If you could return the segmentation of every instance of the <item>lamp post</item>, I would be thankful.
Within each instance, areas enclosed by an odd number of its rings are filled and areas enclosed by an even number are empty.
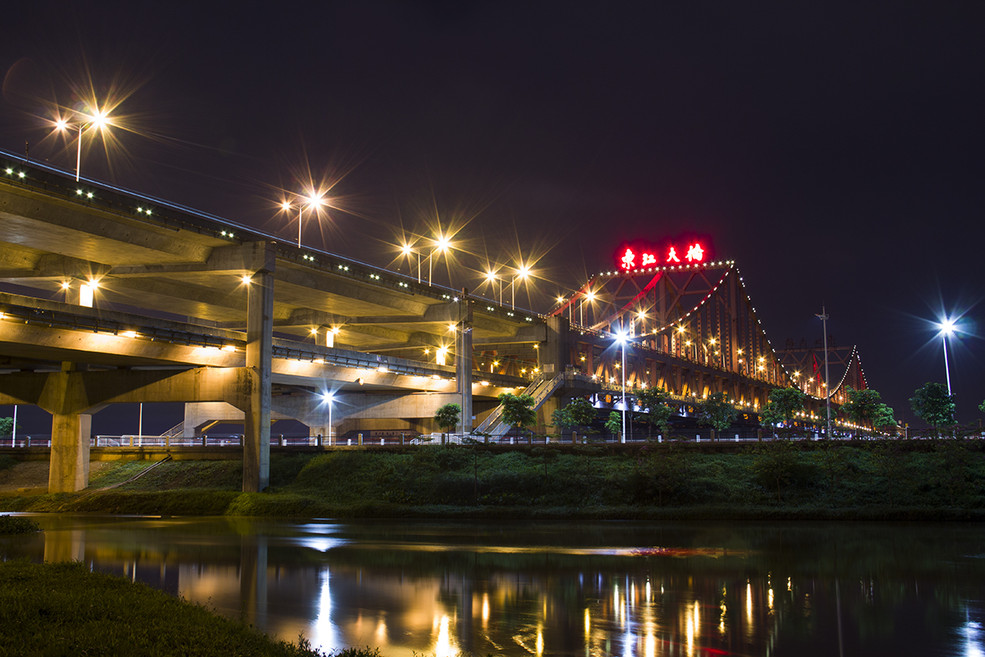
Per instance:
[[[415,254],[417,255],[417,279],[419,285],[422,279],[421,276],[421,255],[420,251],[414,251],[410,244],[404,243],[401,248],[401,252],[405,257],[409,257]]]
[[[627,334],[623,331],[616,333],[616,339],[619,343],[621,347],[621,354],[622,394],[621,398],[622,406],[621,438],[620,443],[626,443],[626,350]]]
[[[333,443],[333,438],[332,411],[334,400],[334,394],[330,392],[326,392],[321,395],[323,403],[328,404],[328,444],[330,447]]]
[[[530,273],[529,267],[521,264],[515,275],[512,279],[510,284],[511,290],[511,308],[515,310],[515,300],[516,282],[519,278],[521,282],[526,280]]]
[[[78,124],[76,176],[76,181],[80,181],[81,154],[83,135],[84,130],[89,127],[93,127],[101,130],[110,125],[108,115],[105,111],[97,109],[92,115],[81,115],[82,119]],[[55,127],[59,130],[64,131],[69,128],[69,122],[65,119],[58,119],[55,123]]]
[[[436,252],[440,255],[448,250],[452,247],[451,241],[448,237],[439,234],[435,240],[435,245],[432,249],[427,258],[428,266],[428,285],[432,286],[432,281],[433,257]]]
[[[826,400],[826,437],[831,440],[831,410],[830,406],[829,369],[827,338],[826,321],[830,318],[822,304],[822,314],[815,314],[816,317],[822,320],[825,369],[825,377],[824,388]]]
[[[303,212],[306,206],[317,208],[325,204],[323,194],[312,191],[306,196],[299,196],[300,200],[298,206],[299,206],[298,221],[299,224],[298,231],[297,245],[300,249],[302,242]],[[288,211],[293,207],[290,201],[284,201],[281,206],[283,210]]]
[[[943,318],[938,325],[942,339],[946,379],[948,394],[949,398],[952,393],[949,373],[948,350],[948,337],[953,334],[955,329],[953,320],[949,318]]]

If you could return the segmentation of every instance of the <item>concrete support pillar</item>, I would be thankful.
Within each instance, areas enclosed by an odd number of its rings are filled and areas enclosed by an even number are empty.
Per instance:
[[[560,315],[546,318],[547,338],[539,349],[540,355],[540,366],[545,377],[550,378],[564,373],[566,367],[570,364],[568,350],[564,349],[569,342],[569,321]]]
[[[48,491],[51,493],[80,491],[88,486],[91,427],[91,415],[82,413],[52,414],[50,463]]]
[[[253,274],[248,291],[246,365],[249,375],[249,389],[244,391],[245,411],[243,450],[243,492],[262,492],[269,484],[270,423],[271,413],[271,375],[274,281],[273,271],[261,270]]]
[[[48,492],[52,493],[80,491],[88,485],[91,426],[91,414],[84,412],[90,410],[87,393],[80,372],[76,372],[74,363],[63,362],[62,371],[48,375],[38,405],[52,414],[51,443]]]
[[[467,290],[463,288],[459,300],[459,313],[456,334],[456,343],[455,347],[457,392],[461,399],[461,412],[458,430],[463,436],[471,432],[473,425],[472,396],[473,342],[472,337],[473,319],[471,302],[468,296]]]

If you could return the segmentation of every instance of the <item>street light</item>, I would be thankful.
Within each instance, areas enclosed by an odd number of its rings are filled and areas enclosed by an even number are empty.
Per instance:
[[[949,398],[952,393],[949,373],[948,350],[948,337],[954,333],[955,329],[955,322],[949,318],[945,318],[938,323],[938,327],[942,338],[946,379]]]
[[[109,117],[106,111],[97,109],[92,115],[81,115],[82,120],[78,124],[78,136],[76,174],[76,181],[80,180],[81,153],[83,133],[86,128],[90,127],[102,130],[110,125]],[[70,125],[67,119],[59,118],[55,123],[55,127],[61,131],[65,131],[69,129]],[[70,126],[74,129],[75,126]]]
[[[626,443],[626,352],[626,343],[629,337],[622,330],[615,334],[615,338],[621,347],[621,358],[622,362],[621,366],[622,382],[622,411],[621,434],[621,443]]]
[[[486,282],[490,284],[491,292],[495,300],[495,290],[494,285],[498,280],[499,284],[499,303],[501,307],[503,303],[503,297],[502,280],[491,270],[487,270],[485,274]]]
[[[511,308],[515,310],[515,296],[516,286],[515,284],[518,278],[521,282],[526,280],[530,274],[530,269],[527,265],[521,264],[517,270],[516,275],[512,278],[510,286],[511,288]]]
[[[417,254],[417,279],[419,285],[421,282],[421,255],[419,251],[414,251],[412,246],[405,242],[401,247],[401,252],[403,256],[408,257]]]
[[[325,392],[321,394],[322,402],[328,404],[328,444],[330,447],[333,443],[332,437],[333,435],[332,420],[332,411],[334,400],[334,394],[330,392]]]
[[[325,204],[324,198],[322,193],[317,193],[312,190],[307,196],[299,196],[299,220],[297,245],[300,249],[302,241],[303,212],[306,206],[317,208]],[[282,210],[289,211],[293,206],[290,201],[285,201],[281,204]]]
[[[580,307],[580,324],[583,328],[585,325],[584,313],[586,301],[593,306],[596,296],[594,290],[589,289],[585,294],[581,302]]]
[[[815,314],[816,317],[822,320],[825,369],[825,378],[824,385],[826,401],[826,438],[831,439],[831,410],[830,406],[829,369],[826,321],[830,318],[822,304],[822,314]]]

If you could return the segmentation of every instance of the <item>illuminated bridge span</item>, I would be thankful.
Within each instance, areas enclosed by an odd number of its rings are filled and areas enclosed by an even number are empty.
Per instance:
[[[762,405],[771,387],[796,383],[764,335],[731,261],[599,275],[551,314],[544,317],[316,249],[302,248],[280,238],[176,205],[86,179],[0,152],[0,404],[33,404],[52,414],[50,492],[79,490],[87,485],[92,414],[119,402],[185,402],[184,436],[219,420],[243,423],[243,490],[262,490],[268,483],[271,420],[295,418],[329,445],[336,434],[355,429],[430,433],[436,409],[449,402],[462,404],[461,434],[480,426],[493,434],[505,431],[494,415],[499,393],[526,390],[537,397],[541,422],[572,396],[594,395],[600,404],[621,385],[620,354],[610,332],[623,327],[634,336],[627,350],[627,386],[663,385],[683,400],[721,390],[752,410]]]

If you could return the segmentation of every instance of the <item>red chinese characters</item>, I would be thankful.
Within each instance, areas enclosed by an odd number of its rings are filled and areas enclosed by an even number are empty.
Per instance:
[[[665,258],[661,258],[656,255],[656,251],[648,250],[643,250],[638,254],[628,247],[623,252],[618,261],[621,269],[628,271],[644,267],[677,264],[683,262],[679,253],[684,252],[683,260],[692,264],[701,263],[706,259],[707,251],[700,242],[694,242],[686,245],[686,248],[678,249],[678,245],[668,246]]]

